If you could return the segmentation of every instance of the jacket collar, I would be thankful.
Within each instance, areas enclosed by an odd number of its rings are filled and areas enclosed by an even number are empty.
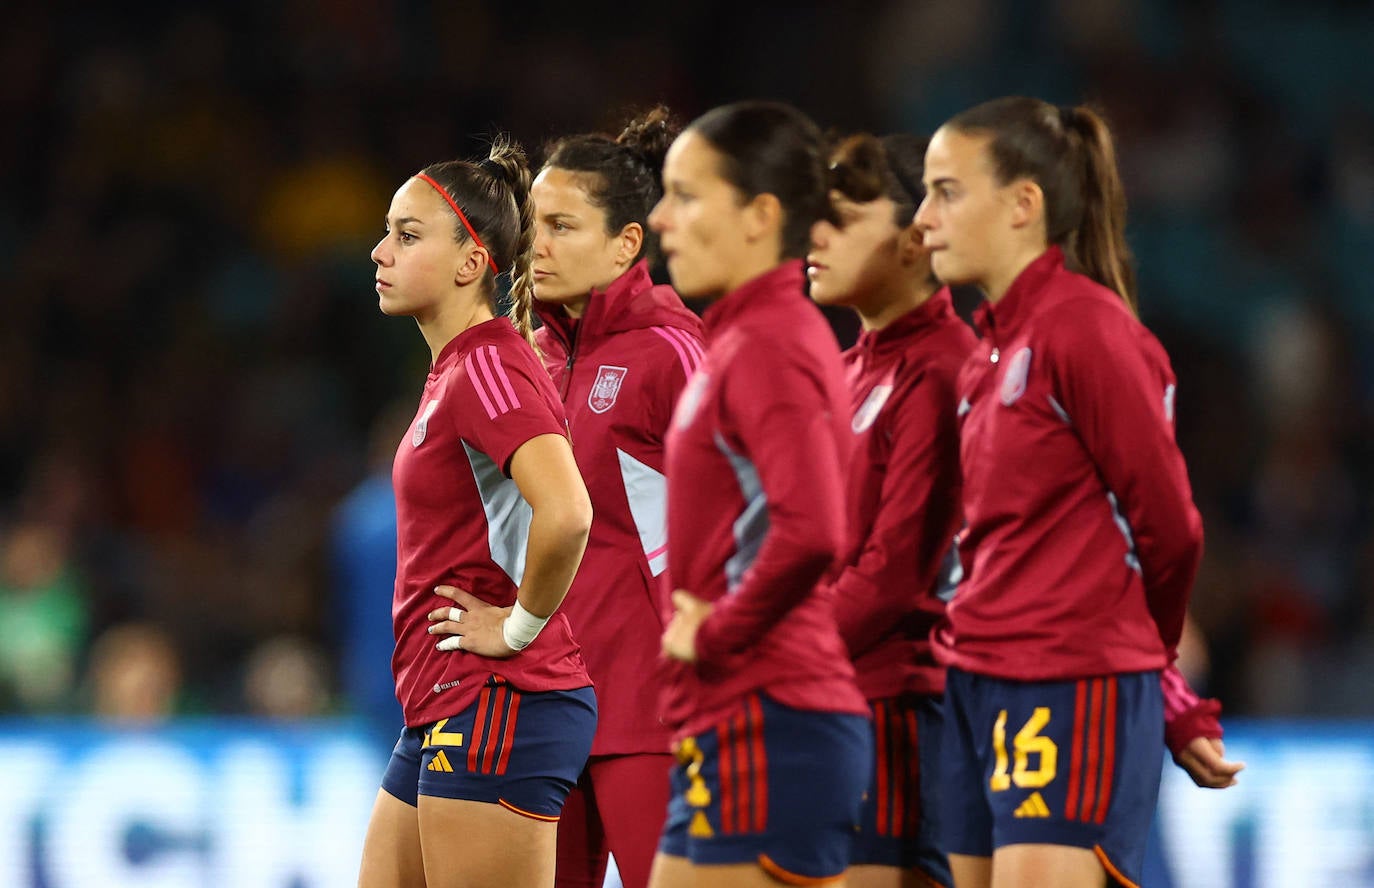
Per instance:
[[[707,308],[702,317],[707,337],[711,337],[720,329],[731,326],[751,314],[774,307],[790,305],[797,299],[805,299],[804,283],[805,279],[803,263],[800,259],[786,260],[778,266],[748,281]]]
[[[880,330],[865,330],[861,332],[856,343],[859,348],[868,352],[882,352],[901,347],[912,339],[920,337],[955,315],[950,289],[943,286],[916,308],[897,318]]]
[[[995,343],[1013,334],[1029,315],[1040,301],[1037,297],[1051,278],[1064,268],[1064,255],[1060,246],[1050,246],[1047,250],[1029,264],[1016,278],[1003,297],[995,304],[986,302],[976,310],[974,317],[981,335]]]

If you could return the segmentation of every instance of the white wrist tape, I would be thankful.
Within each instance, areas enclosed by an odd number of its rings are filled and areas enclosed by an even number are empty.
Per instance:
[[[522,650],[534,640],[550,619],[537,617],[526,610],[517,599],[511,612],[502,625],[502,635],[507,646],[516,651]]]

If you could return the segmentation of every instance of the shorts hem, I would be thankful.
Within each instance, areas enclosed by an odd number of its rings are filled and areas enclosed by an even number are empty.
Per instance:
[[[1105,851],[1100,844],[1094,844],[1091,849],[1111,878],[1115,879],[1124,888],[1141,888],[1138,884],[1128,878],[1113,864]]]
[[[560,819],[561,815],[557,814],[550,815],[525,810],[514,805],[504,799],[498,798],[496,804],[518,815],[531,819],[543,822],[557,823]]]
[[[766,854],[761,853],[757,855],[757,861],[760,867],[771,877],[786,884],[798,886],[817,886],[835,883],[844,877],[845,870],[833,875],[821,876],[809,876],[792,872],[781,866]]]

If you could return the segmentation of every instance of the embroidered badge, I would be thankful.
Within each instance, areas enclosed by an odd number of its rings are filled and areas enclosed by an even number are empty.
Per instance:
[[[1009,406],[1021,397],[1025,392],[1032,355],[1032,351],[1028,346],[1019,350],[1007,364],[1004,374],[1000,394],[1000,400],[1004,406]]]
[[[893,386],[889,384],[882,384],[874,387],[854,415],[851,424],[851,429],[855,434],[859,434],[871,427],[881,410],[892,393]]]
[[[427,434],[427,425],[428,421],[437,409],[440,403],[438,398],[427,403],[424,408],[422,413],[416,422],[413,431],[411,441],[413,447],[417,447],[421,445],[425,439]]]
[[[588,396],[588,404],[592,411],[599,414],[607,412],[615,403],[627,372],[627,368],[608,365],[600,365],[594,382]]]

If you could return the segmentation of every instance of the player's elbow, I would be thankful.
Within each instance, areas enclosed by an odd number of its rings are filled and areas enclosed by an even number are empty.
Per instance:
[[[817,522],[808,529],[811,531],[797,538],[794,552],[799,572],[813,573],[818,577],[826,571],[839,556],[843,542],[843,529],[837,525],[832,526],[827,522]]]
[[[584,545],[589,536],[593,519],[593,509],[586,489],[580,486],[551,501],[541,504],[536,513],[553,536],[573,545]]]

